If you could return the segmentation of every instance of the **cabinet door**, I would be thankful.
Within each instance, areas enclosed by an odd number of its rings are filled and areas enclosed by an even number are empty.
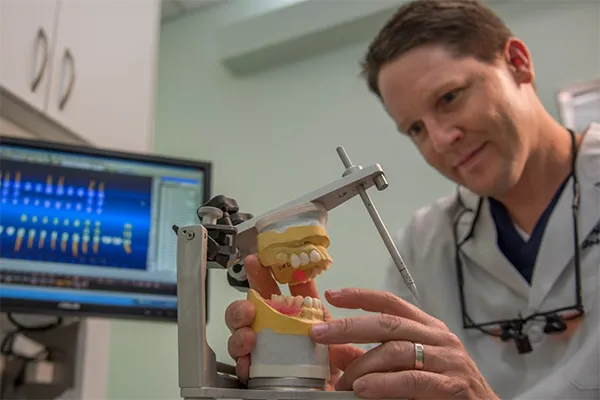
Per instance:
[[[48,104],[48,115],[56,121],[92,144],[101,147],[139,151],[149,151],[152,145],[154,124],[154,112],[160,14],[159,0],[121,1],[91,0],[61,1],[57,24],[56,41],[52,79]]]
[[[57,8],[57,0],[0,0],[0,47],[1,51],[0,64],[0,84],[3,89],[40,111],[44,109],[50,80],[54,24]]]

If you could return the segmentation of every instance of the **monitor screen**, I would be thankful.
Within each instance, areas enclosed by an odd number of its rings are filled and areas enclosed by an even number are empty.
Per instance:
[[[171,226],[199,223],[196,213],[197,207],[209,199],[211,163],[109,151],[28,140],[2,137],[0,151],[0,298],[3,311],[66,314],[93,316],[158,319],[177,321],[176,285],[177,237]]]

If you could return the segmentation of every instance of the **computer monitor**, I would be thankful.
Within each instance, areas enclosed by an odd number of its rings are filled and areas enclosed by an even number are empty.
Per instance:
[[[208,200],[210,195],[211,163],[173,158],[136,154],[2,136],[0,140],[0,307],[3,312],[151,319],[177,321],[176,271],[177,238],[172,225],[199,224],[196,214],[197,207]]]

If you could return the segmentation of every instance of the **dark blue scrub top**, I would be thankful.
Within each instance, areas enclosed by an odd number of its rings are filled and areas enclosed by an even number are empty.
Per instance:
[[[530,284],[540,244],[548,221],[556,204],[562,193],[570,177],[568,177],[561,185],[555,194],[552,200],[538,221],[529,239],[525,240],[517,230],[514,225],[506,209],[503,204],[494,199],[489,198],[489,205],[491,214],[496,226],[497,236],[497,245],[504,255]]]

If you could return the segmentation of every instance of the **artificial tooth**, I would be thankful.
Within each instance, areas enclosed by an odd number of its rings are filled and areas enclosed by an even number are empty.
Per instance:
[[[311,279],[316,277],[318,274],[319,270],[320,269],[316,267],[311,269],[309,274]]]
[[[313,298],[313,307],[318,309],[322,308],[322,304],[320,299]]]
[[[302,296],[296,296],[294,297],[294,301],[293,303],[294,307],[299,308],[302,306],[304,300]]]
[[[309,257],[305,252],[301,252],[303,253],[300,253],[299,257],[301,265],[307,265],[309,262]]]
[[[276,302],[283,303],[284,300],[283,295],[272,294],[272,300]]]
[[[276,256],[277,259],[282,262],[286,262],[287,260],[287,255],[284,253],[278,253]]]
[[[310,297],[305,297],[304,300],[304,305],[309,308],[312,308],[313,306],[313,299]]]
[[[294,297],[292,296],[286,296],[284,302],[285,300],[285,304],[289,307],[291,307],[294,301]]]
[[[290,257],[290,262],[293,268],[298,268],[300,265],[300,258],[294,253],[292,253]]]
[[[310,253],[310,261],[314,263],[320,261],[321,257],[319,253],[315,250],[313,249]]]

